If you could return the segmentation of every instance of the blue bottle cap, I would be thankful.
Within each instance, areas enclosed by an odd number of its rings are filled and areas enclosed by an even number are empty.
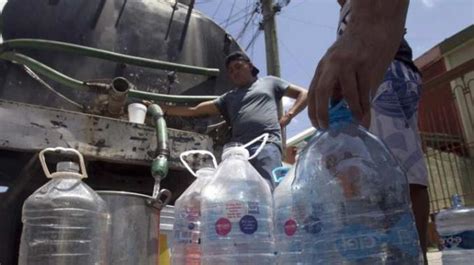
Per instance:
[[[275,183],[279,184],[284,178],[288,173],[290,169],[290,167],[282,166],[283,167],[278,167],[272,170],[272,173],[274,180]]]
[[[463,207],[462,199],[460,195],[456,194],[452,196],[452,207],[455,208]]]
[[[344,100],[340,100],[336,101],[331,101],[329,111],[329,120],[330,126],[332,126],[338,123],[345,122],[343,123],[348,123],[352,122],[352,113],[346,101]]]

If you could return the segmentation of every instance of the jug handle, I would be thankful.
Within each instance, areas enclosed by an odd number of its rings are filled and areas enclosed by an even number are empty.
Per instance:
[[[183,164],[186,168],[193,176],[197,177],[197,176],[196,172],[193,171],[189,165],[185,160],[184,157],[189,155],[196,154],[200,154],[207,155],[211,156],[213,163],[214,167],[217,168],[217,162],[215,157],[210,151],[204,150],[191,150],[183,152],[180,155],[180,159]]]
[[[248,160],[250,160],[256,157],[261,151],[267,142],[269,137],[269,134],[267,133],[265,133],[261,135],[252,140],[244,145],[242,146],[245,148],[246,148],[263,138],[262,142],[258,149],[256,151],[252,156],[250,156]]]
[[[47,178],[52,178],[51,174],[47,166],[45,157],[45,153],[49,152],[62,153],[71,153],[77,155],[79,158],[79,162],[81,171],[83,178],[88,178],[87,173],[85,167],[84,159],[81,153],[78,151],[72,148],[57,147],[55,148],[47,148],[43,150],[39,153],[39,159],[44,172]]]

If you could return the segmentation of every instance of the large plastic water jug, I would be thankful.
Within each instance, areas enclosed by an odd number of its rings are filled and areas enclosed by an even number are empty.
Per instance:
[[[436,224],[437,230],[441,238],[441,242],[443,246],[442,257],[443,265],[465,265],[474,263],[474,208],[463,206],[461,197],[458,195],[454,195],[452,199],[452,208],[440,211],[436,216]]]
[[[381,141],[362,127],[353,122],[351,113],[345,101],[340,101],[329,110],[330,122],[329,128],[315,135],[301,153],[297,161],[294,181],[292,186],[293,194],[293,208],[295,219],[299,222],[297,227],[302,233],[302,257],[301,264],[309,265],[324,264],[353,264],[362,265],[385,264],[422,264],[417,233],[410,205],[409,190],[406,176],[391,153]]]
[[[190,172],[197,178],[183,193],[175,202],[175,216],[173,228],[173,232],[172,265],[201,265],[201,204],[202,198],[201,193],[203,188],[207,185],[214,175],[217,164],[216,160],[213,154],[207,151],[201,150],[194,150],[184,152],[180,155],[181,161]],[[211,157],[215,168],[205,167],[200,169],[195,172],[191,169],[185,159],[186,156],[194,155],[195,154],[203,154]]]
[[[270,186],[249,162],[249,153],[243,146],[235,145],[231,146],[227,145],[223,151],[221,164],[217,168],[215,176],[203,190],[202,211],[202,248],[203,252],[202,264],[211,265],[256,265],[274,265],[275,259],[273,233],[273,206]],[[258,149],[254,156],[258,154]]]
[[[292,264],[296,265],[300,264],[302,248],[301,233],[298,229],[298,224],[293,212],[293,203],[291,186],[294,180],[294,176],[295,166],[287,169],[288,170],[285,176],[283,176],[282,180],[274,191],[273,195],[274,201],[274,223],[275,227],[274,232],[276,254],[277,252],[276,264]],[[278,169],[273,171],[277,173]],[[285,170],[280,169],[280,172]]]
[[[288,167],[285,175],[278,177],[278,172],[285,172],[284,167],[278,168],[274,170],[275,183],[279,183],[273,194],[274,201],[275,231],[275,245],[277,256],[276,265],[282,265],[291,264],[298,265],[302,264],[302,236],[301,225],[303,220],[298,220],[294,206],[293,193],[293,187],[295,176],[295,164],[291,167]],[[295,161],[297,161],[299,156],[298,154]],[[316,134],[320,133],[316,130]]]
[[[107,245],[109,233],[110,217],[105,203],[98,194],[81,180],[87,176],[82,155],[74,149],[54,148],[49,148],[42,151],[39,156],[46,176],[51,180],[37,190],[24,202],[22,215],[23,229],[21,240],[19,261],[19,265],[80,265],[91,264],[96,265],[107,264]],[[71,153],[78,156],[80,163],[66,161],[57,163],[56,172],[51,174],[48,169],[43,155],[47,152],[58,152]]]

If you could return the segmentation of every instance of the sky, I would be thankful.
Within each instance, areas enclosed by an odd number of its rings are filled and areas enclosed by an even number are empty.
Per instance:
[[[339,7],[336,0],[290,0],[288,5],[277,15],[277,30],[279,41],[279,47],[281,70],[281,78],[307,89],[312,78],[316,65],[327,49],[335,41]],[[406,23],[407,33],[406,37],[413,49],[415,58],[438,44],[445,39],[474,23],[474,0],[411,0]],[[261,75],[266,73],[265,49],[263,33],[255,35],[261,16],[253,16],[243,35],[238,38],[248,19],[253,8],[258,0],[196,0],[195,8],[210,17],[230,33],[244,49],[249,46],[247,52],[255,64],[261,71]],[[289,138],[311,126],[307,117],[307,111],[303,110],[292,122],[288,127],[287,134]],[[291,100],[283,100],[286,108],[292,104]],[[257,36],[253,44],[248,46],[254,36]],[[6,1],[0,0],[0,9]],[[277,2],[288,2],[288,0],[273,0]]]
[[[310,84],[316,65],[327,49],[335,41],[339,7],[336,0],[292,0],[277,16],[277,32],[279,40],[279,47],[281,70],[281,77],[294,84],[307,88]],[[474,23],[474,0],[411,0],[406,23],[407,33],[406,38],[412,47],[415,58],[461,30]],[[230,15],[236,19],[231,19],[229,23],[225,23],[234,4],[234,0],[196,0],[196,8],[212,18],[236,38],[245,24],[246,19],[236,20],[242,16]],[[264,38],[263,33],[258,36],[253,47],[247,50],[255,65],[261,70],[261,74],[265,74],[266,68]],[[305,109],[292,121],[287,130],[288,139],[311,126]],[[252,38],[256,26],[251,23],[249,27],[248,34],[238,40],[244,50]],[[257,2],[256,0],[235,0],[235,5],[232,13],[236,14],[250,4]],[[291,106],[292,102],[288,100],[283,100],[286,107]]]

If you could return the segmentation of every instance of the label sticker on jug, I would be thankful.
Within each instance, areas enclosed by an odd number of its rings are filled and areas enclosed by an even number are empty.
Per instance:
[[[250,235],[256,232],[258,228],[258,222],[256,218],[254,216],[250,215],[244,215],[246,216],[242,217],[239,223],[240,229],[244,234],[246,234]]]
[[[230,201],[225,204],[226,212],[226,217],[232,220],[237,220],[241,218],[245,213],[247,209],[246,205],[243,202],[239,201]]]
[[[388,244],[397,249],[403,253],[410,255],[415,257],[419,255],[419,249],[418,236],[416,232],[415,222],[413,217],[410,213],[406,213],[398,216],[399,218],[397,222],[387,229],[388,231],[385,236],[385,240]]]
[[[231,221],[226,218],[221,218],[216,222],[215,227],[216,233],[221,236],[225,236],[231,232],[232,226]]]
[[[259,203],[257,202],[248,202],[248,214],[259,214],[260,212],[259,207]]]
[[[198,208],[191,207],[187,207],[186,209],[185,207],[186,215],[186,219],[189,221],[195,221],[199,220],[200,216],[200,209]]]
[[[297,224],[295,220],[291,219],[289,219],[289,220],[285,222],[284,227],[285,234],[288,236],[292,236],[296,233],[297,229]]]
[[[338,232],[338,238],[336,238],[336,246],[343,257],[349,260],[354,260],[375,255],[375,254],[380,252],[382,247],[382,242],[384,242],[384,235],[379,233],[379,231],[373,230],[366,226],[358,224],[355,224],[347,226]]]

